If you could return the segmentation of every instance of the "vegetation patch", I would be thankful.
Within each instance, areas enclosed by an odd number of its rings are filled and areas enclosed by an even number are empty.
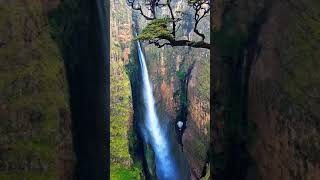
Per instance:
[[[210,77],[210,62],[209,58],[207,59],[202,60],[204,61],[198,62],[200,63],[199,67],[201,70],[202,71],[199,71],[199,75],[198,73],[196,77],[197,83],[196,90],[195,92],[198,98],[202,101],[210,103],[210,78],[207,77]]]
[[[51,172],[54,170],[48,170],[48,172],[32,171],[20,172],[22,171],[14,171],[6,172],[4,173],[0,172],[0,179],[3,180],[16,180],[20,179],[27,180],[56,180],[56,177],[52,176],[54,175],[49,172]]]
[[[168,18],[165,18],[161,19],[157,19],[153,20],[148,24],[147,25],[138,36],[136,39],[139,40],[147,40],[160,39],[173,40],[174,38],[171,32],[168,28],[168,24],[170,23],[170,19]]]
[[[299,105],[316,113],[320,107],[319,98],[319,88],[320,75],[319,71],[320,65],[319,60],[320,22],[316,20],[320,18],[318,10],[309,7],[310,11],[307,13],[301,13],[301,16],[291,17],[295,19],[295,23],[291,23],[289,28],[287,28],[288,32],[286,35],[287,39],[285,46],[285,52],[281,54],[281,68],[285,69],[286,72],[283,80],[279,84],[289,96],[290,100]]]
[[[140,175],[141,169],[140,165],[133,161],[130,154],[129,147],[134,145],[135,138],[134,134],[130,133],[131,124],[130,121],[132,117],[131,89],[130,84],[129,77],[125,69],[125,64],[121,61],[113,61],[110,63],[111,69],[110,92],[111,101],[110,106],[110,145],[111,173],[111,177],[115,179],[127,179],[125,178],[134,179],[141,178]]]
[[[57,179],[57,159],[59,159],[60,145],[65,142],[68,135],[70,135],[68,129],[69,118],[68,95],[62,56],[57,45],[50,35],[51,29],[46,18],[43,6],[42,1],[38,0],[31,0],[21,1],[16,0],[5,3],[0,3],[0,32],[2,41],[0,51],[0,55],[2,59],[0,62],[0,97],[1,105],[6,107],[3,119],[0,130],[2,133],[0,146],[6,148],[1,150],[2,155],[0,165],[2,167],[10,166],[12,168],[7,171],[0,171],[0,179]],[[23,171],[14,167],[20,167],[22,162],[41,162],[40,171],[31,165],[26,165]],[[2,162],[10,162],[9,166],[2,164]]]

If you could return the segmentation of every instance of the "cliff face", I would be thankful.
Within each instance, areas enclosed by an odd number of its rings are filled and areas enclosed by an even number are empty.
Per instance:
[[[217,45],[213,50],[214,84],[221,86],[213,88],[215,110],[211,113],[215,116],[213,127],[213,165],[212,172],[217,179],[304,179],[313,180],[319,178],[319,132],[319,70],[319,62],[317,57],[320,51],[319,40],[319,6],[319,2],[310,0],[304,1],[299,0],[285,1],[247,1],[238,0],[234,1],[216,1],[217,15],[212,20],[212,41]],[[226,173],[231,171],[235,173],[231,175]]]
[[[111,37],[110,80],[110,98],[111,96],[110,105],[110,141],[111,179],[140,179],[142,171],[141,163],[137,161],[133,155],[134,147],[137,141],[133,126],[133,108],[130,81],[126,66],[129,62],[131,50],[132,33],[132,18],[131,11],[124,0],[113,0],[110,7],[111,13],[111,29]]]
[[[251,74],[249,82],[248,111],[248,118],[256,123],[256,143],[250,148],[250,152],[257,163],[257,173],[251,178],[256,179],[279,179],[283,180],[298,179],[315,180],[320,177],[320,105],[319,101],[320,93],[320,75],[319,71],[320,65],[319,57],[320,51],[320,3],[315,1],[278,1],[273,4],[266,22],[262,25],[258,40],[261,50],[251,68]]]
[[[209,109],[210,65],[209,58],[210,50],[198,49],[187,47],[174,47],[166,46],[162,48],[158,48],[152,45],[144,44],[145,53],[148,69],[153,87],[155,99],[159,113],[163,115],[160,119],[165,122],[168,121],[171,129],[175,129],[178,142],[182,148],[188,162],[192,179],[200,179],[207,161],[207,154],[209,147],[209,128],[210,120]],[[186,13],[184,22],[178,32],[178,36],[185,38],[189,38],[193,39],[197,38],[192,31],[192,19],[193,13],[192,8],[183,1],[176,1],[173,3],[174,11],[181,11]],[[201,32],[205,33],[207,37],[206,41],[210,40],[208,28],[209,24],[209,19],[205,19],[199,24]],[[138,28],[142,28],[149,22],[137,14],[135,14]],[[177,121],[183,121],[185,126],[182,134],[176,126]],[[165,9],[161,13],[167,13]]]
[[[1,58],[0,65],[0,137],[0,179],[71,179],[73,175],[74,156],[72,142],[70,113],[66,79],[62,56],[57,46],[50,36],[50,29],[42,1],[37,0],[15,1],[0,2],[0,54]]]
[[[133,38],[132,35],[132,15],[131,10],[124,0],[113,0],[112,2],[111,0],[110,10],[110,14],[111,22],[110,20],[111,40],[111,61],[115,61],[119,62],[120,61],[124,62],[124,64],[128,64],[129,60],[129,55],[131,51],[131,42]]]
[[[43,5],[44,11],[46,13],[50,13],[56,9],[59,5],[60,4],[60,0],[41,0]]]
[[[107,179],[109,175],[109,158],[106,157],[109,152],[109,135],[107,130],[109,129],[109,113],[110,107],[106,104],[109,100],[109,89],[107,85],[109,82],[109,61],[106,60],[109,58],[109,19],[106,18],[105,7],[108,3],[101,0],[95,0],[91,1],[83,0],[65,0],[60,3],[57,9],[50,13],[49,23],[52,29],[52,36],[59,46],[61,52],[62,52],[67,74],[69,88],[70,104],[72,123],[72,130],[74,145],[74,149],[77,161],[75,167],[75,171],[74,175],[76,179]]]
[[[202,171],[206,164],[207,153],[209,146],[209,124],[210,120],[209,113],[209,87],[210,81],[209,74],[209,51],[200,49],[182,48],[176,48],[166,47],[159,49],[150,45],[145,48],[150,77],[154,88],[154,94],[159,111],[168,116],[168,118],[163,118],[162,120],[168,120],[171,124],[170,128],[175,128],[177,132],[177,138],[182,147],[188,161],[191,173],[193,179],[198,179],[202,176]],[[182,135],[175,125],[178,121],[182,121],[185,123],[186,127]]]
[[[187,127],[183,135],[182,142],[185,154],[186,154],[190,167],[191,167],[192,179],[199,179],[206,174],[203,173],[210,174],[204,170],[208,164],[208,158],[210,126],[210,95],[209,91],[210,85],[210,69],[209,61],[206,59],[209,57],[204,57],[206,58],[197,59],[193,69],[191,72],[191,77],[188,86],[188,99],[189,107],[188,105]],[[197,50],[195,50],[194,55],[198,54]]]

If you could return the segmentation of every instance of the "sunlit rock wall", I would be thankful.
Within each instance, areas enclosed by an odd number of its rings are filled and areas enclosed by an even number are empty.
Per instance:
[[[206,165],[207,153],[209,146],[209,127],[210,117],[209,110],[210,64],[209,59],[210,51],[205,49],[199,49],[187,47],[174,47],[166,46],[160,49],[152,45],[148,45],[144,43],[146,57],[146,61],[148,68],[151,82],[153,86],[155,99],[158,109],[166,118],[162,118],[163,123],[170,121],[170,128],[175,128],[179,114],[182,100],[187,103],[187,115],[184,121],[186,121],[186,128],[182,137],[183,149],[189,164],[192,179],[199,179],[202,175],[203,169]],[[188,6],[185,1],[173,1],[174,12],[181,11],[185,13],[183,22],[177,35],[183,39],[199,40],[192,30],[194,23],[192,19],[193,15],[192,7]],[[209,42],[209,17],[199,25],[201,31],[206,34],[206,41]],[[139,15],[139,13],[133,13],[138,23],[138,28],[141,29],[149,22]],[[164,9],[158,13],[163,14],[168,13],[168,9]],[[184,78],[188,79],[187,83],[180,83]],[[188,70],[192,71],[185,78]],[[185,93],[182,89],[186,89]],[[183,99],[186,95],[186,100]]]

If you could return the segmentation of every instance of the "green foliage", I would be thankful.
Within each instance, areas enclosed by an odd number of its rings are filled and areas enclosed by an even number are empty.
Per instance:
[[[188,103],[187,94],[186,95],[186,90],[182,89],[181,92],[180,96],[180,100],[181,108],[186,108]]]
[[[111,179],[114,180],[137,179],[141,179],[141,174],[142,168],[140,164],[136,162],[134,162],[130,154],[129,147],[134,147],[136,139],[135,134],[130,131],[130,119],[132,114],[131,93],[130,81],[123,62],[121,61],[112,61],[110,64],[111,70],[110,75],[110,95],[111,99],[110,106],[110,148],[111,170]]]
[[[210,164],[207,168],[206,175],[202,178],[200,179],[203,180],[210,180]]]
[[[32,171],[27,171],[23,172],[19,171],[11,171],[4,173],[0,172],[0,179],[3,180],[38,180],[53,180],[57,179],[48,172]]]
[[[208,102],[210,101],[210,63],[209,59],[204,59],[204,60],[200,62],[199,61],[200,65],[199,69],[201,69],[196,77],[197,81],[196,90],[196,94],[199,98],[200,100]]]
[[[169,25],[170,19],[168,18],[164,18],[162,19],[157,19],[153,20],[148,24],[147,25],[138,36],[136,39],[139,40],[145,40],[162,39],[173,40],[173,36],[168,28],[168,23]]]
[[[310,9],[308,13],[303,13],[295,19],[296,23],[292,23],[288,29],[286,46],[285,50],[281,54],[281,68],[286,69],[286,73],[284,74],[284,78],[279,84],[288,95],[291,101],[298,105],[310,110],[312,112],[316,112],[320,109],[320,104],[316,97],[320,90],[315,87],[319,87],[320,75],[319,69],[320,67],[319,59],[320,39],[320,22],[316,19],[320,19],[319,10],[315,8],[307,7]],[[310,2],[307,3],[311,6]]]
[[[110,65],[111,66],[110,89],[110,95],[111,99],[110,106],[110,138],[111,140],[110,145],[111,155],[110,153],[112,163],[121,164],[126,166],[131,164],[131,159],[129,153],[128,138],[129,124],[129,120],[131,112],[131,95],[129,79],[127,75],[124,70],[124,66],[122,62],[117,62],[113,61]]]
[[[29,154],[38,154],[41,158],[42,160],[54,162],[55,159],[57,155],[56,149],[52,147],[56,146],[54,145],[56,144],[51,141],[49,141],[49,138],[45,137],[32,137],[34,138],[25,139],[27,138],[22,138],[16,141],[16,143],[10,147],[10,148],[14,149],[18,151],[19,150],[20,151],[19,154],[23,154],[27,156]]]
[[[179,108],[186,108],[187,106],[188,101],[187,96],[187,88],[185,84],[186,72],[183,70],[178,70],[180,71],[176,71],[178,72],[176,73],[181,85],[179,93],[180,105],[181,107]]]
[[[134,167],[129,169],[124,167],[121,168],[111,169],[110,179],[113,180],[141,180],[140,171],[141,173],[140,167]]]
[[[156,173],[155,160],[154,151],[152,150],[151,145],[148,144],[145,149],[145,156],[148,168],[148,171],[151,176],[154,177],[156,176],[155,171]]]
[[[128,136],[129,144],[129,149],[130,151],[135,150],[139,148],[138,145],[137,140],[138,142],[138,138],[137,135],[134,131],[130,131]]]
[[[186,72],[182,70],[178,70],[180,71],[177,71],[177,77],[180,79],[178,80],[183,80],[185,78],[186,74]]]
[[[128,19],[131,18],[131,11],[128,11],[129,7],[126,6],[125,0],[120,0],[118,5],[116,2],[110,2],[110,10],[112,15],[110,20],[111,22],[111,40],[110,63],[110,161],[111,159],[110,168],[111,168],[110,175],[112,180],[140,179],[143,177],[142,170],[142,166],[135,157],[135,153],[137,141],[136,135],[133,129],[133,120],[131,86],[129,77],[134,71],[135,73],[137,67],[130,62],[132,58],[131,51],[129,56],[129,64],[126,64],[128,59],[123,58],[126,55],[125,48],[131,48],[132,43],[130,41],[131,35],[123,32],[124,29],[128,28],[130,23]],[[121,40],[120,35],[123,39],[123,35],[127,38],[126,41]]]

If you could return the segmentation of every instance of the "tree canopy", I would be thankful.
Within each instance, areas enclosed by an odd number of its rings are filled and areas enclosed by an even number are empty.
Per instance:
[[[140,40],[147,41],[151,44],[153,44],[160,48],[166,45],[175,46],[188,46],[196,48],[203,48],[210,49],[210,44],[205,41],[206,37],[204,33],[199,30],[199,24],[205,17],[209,15],[210,9],[210,0],[188,0],[188,5],[192,7],[193,11],[193,25],[192,30],[201,40],[191,40],[188,38],[182,38],[177,36],[177,32],[181,26],[184,21],[189,21],[188,19],[184,19],[183,12],[175,9],[175,5],[172,0],[127,0],[128,5],[134,10],[139,12],[147,21],[150,21],[142,31],[137,37],[136,39]]]

